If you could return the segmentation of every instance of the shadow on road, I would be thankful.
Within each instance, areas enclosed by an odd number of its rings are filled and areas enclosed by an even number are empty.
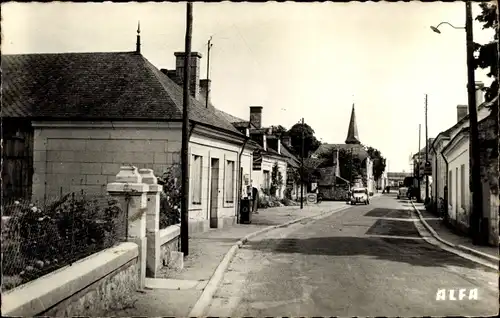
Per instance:
[[[379,217],[392,218],[396,218],[407,219],[412,217],[412,212],[409,210],[390,209],[384,208],[376,208],[371,210],[363,216],[372,217]]]
[[[416,237],[420,237],[418,231],[412,222],[393,220],[387,220],[379,219],[371,226],[365,234],[370,235],[380,235],[397,236]]]
[[[443,267],[451,265],[469,268],[480,268],[486,271],[495,272],[495,270],[487,268],[446,251],[420,240],[410,240],[394,238],[356,237],[318,237],[303,239],[295,239],[291,238],[279,239],[266,239],[259,241],[249,241],[243,248],[257,250],[274,253],[297,253],[309,255],[350,256],[357,256],[362,255],[371,256],[378,259],[406,263],[417,266],[438,267]]]

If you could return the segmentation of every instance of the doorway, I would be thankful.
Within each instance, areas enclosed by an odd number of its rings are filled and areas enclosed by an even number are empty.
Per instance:
[[[210,228],[218,228],[218,197],[219,191],[219,159],[215,158],[211,158],[211,175],[210,190],[211,188],[210,197]]]

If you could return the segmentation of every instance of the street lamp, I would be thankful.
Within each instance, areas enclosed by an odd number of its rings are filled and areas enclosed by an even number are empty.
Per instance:
[[[430,26],[433,31],[440,34],[439,25],[446,24],[456,29],[466,29],[467,66],[468,84],[467,83],[468,97],[469,123],[470,137],[470,164],[472,181],[469,186],[472,196],[473,208],[470,217],[470,232],[473,240],[473,244],[480,245],[487,243],[488,231],[487,221],[482,218],[483,211],[482,198],[482,186],[480,172],[480,154],[478,138],[478,129],[475,84],[475,62],[474,57],[472,9],[470,1],[466,1],[466,16],[465,27],[456,27],[447,22],[441,22],[436,27]]]
[[[439,28],[442,24],[446,24],[450,26],[455,29],[465,29],[465,27],[456,27],[448,22],[443,22],[439,23],[437,26],[433,27],[435,26],[430,26],[431,30],[439,34],[441,34],[441,30],[440,32]]]

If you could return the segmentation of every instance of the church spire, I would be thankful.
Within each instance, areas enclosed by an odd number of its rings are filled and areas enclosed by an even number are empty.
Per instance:
[[[351,116],[349,125],[347,137],[345,143],[348,144],[360,144],[360,143],[357,126],[356,122],[355,111],[354,103],[353,102]]]
[[[141,48],[140,35],[140,21],[138,21],[137,37],[136,44],[136,53],[140,54],[141,53],[141,49],[140,46]]]

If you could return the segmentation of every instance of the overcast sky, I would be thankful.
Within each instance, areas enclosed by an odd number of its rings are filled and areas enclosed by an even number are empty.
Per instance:
[[[467,103],[465,32],[442,24],[440,36],[428,28],[444,20],[456,26],[464,26],[465,7],[463,2],[447,3],[414,3],[391,3],[194,3],[194,17],[192,50],[203,54],[201,73],[205,79],[207,40],[213,35],[209,76],[212,80],[212,102],[220,109],[245,119],[249,118],[249,105],[263,105],[263,124],[290,127],[302,118],[315,130],[317,138],[324,142],[341,143],[345,141],[352,103],[355,102],[359,134],[362,143],[378,148],[388,160],[390,171],[409,171],[409,155],[418,151],[418,125],[422,123],[422,146],[424,142],[424,94],[429,94],[429,138],[456,123],[456,105]],[[3,54],[37,53],[135,51],[137,20],[141,23],[142,54],[158,68],[175,69],[174,51],[184,51],[186,3],[75,4],[71,3],[2,3],[2,50]],[[474,29],[475,42],[488,42],[494,33],[483,30],[477,22]],[[476,80],[491,83],[483,71],[476,71]],[[474,16],[480,12],[479,6],[474,5]]]

